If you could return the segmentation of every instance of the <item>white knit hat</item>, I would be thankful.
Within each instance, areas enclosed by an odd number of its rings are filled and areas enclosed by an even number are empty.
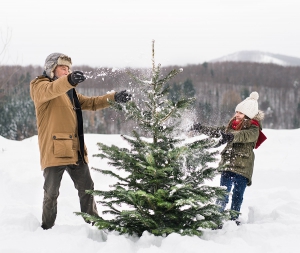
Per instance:
[[[251,119],[253,119],[258,113],[258,103],[257,101],[259,97],[259,94],[256,92],[252,92],[248,98],[247,98],[237,105],[235,111],[238,111],[244,114],[250,118]]]

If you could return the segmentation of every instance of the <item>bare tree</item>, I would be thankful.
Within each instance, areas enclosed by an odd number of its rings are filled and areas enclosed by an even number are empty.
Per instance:
[[[6,28],[5,35],[1,29],[0,30],[0,39],[1,37],[0,44],[0,93],[0,98],[3,98],[6,93],[8,93],[10,88],[8,84],[9,81],[16,72],[17,72],[18,68],[16,67],[15,66],[14,71],[11,71],[7,73],[5,70],[5,64],[6,58],[8,54],[8,49],[10,41],[11,41],[12,31],[10,28]]]

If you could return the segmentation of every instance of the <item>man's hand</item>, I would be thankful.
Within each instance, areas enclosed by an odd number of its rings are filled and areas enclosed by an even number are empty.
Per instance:
[[[83,72],[79,71],[75,71],[71,73],[68,76],[68,80],[70,84],[74,86],[78,84],[79,83],[84,82],[82,81],[86,80],[86,78],[83,74]]]
[[[127,93],[126,90],[124,90],[120,92],[116,92],[114,97],[115,101],[115,102],[120,103],[125,103],[129,101],[130,100],[131,100],[132,95]]]

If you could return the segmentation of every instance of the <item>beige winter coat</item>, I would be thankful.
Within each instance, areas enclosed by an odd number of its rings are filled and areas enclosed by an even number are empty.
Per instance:
[[[70,99],[66,93],[70,89],[75,88],[68,81],[66,75],[54,81],[50,81],[50,79],[44,76],[40,76],[30,82],[30,94],[35,106],[36,115],[37,121],[38,137],[40,153],[40,161],[42,170],[47,167],[71,164],[75,164],[78,160],[79,142],[77,128],[77,117]],[[82,110],[96,110],[105,108],[109,106],[108,100],[114,101],[114,93],[113,93],[102,96],[94,97],[89,97],[77,94]],[[88,162],[87,151],[85,144],[84,146],[84,157],[86,162]]]

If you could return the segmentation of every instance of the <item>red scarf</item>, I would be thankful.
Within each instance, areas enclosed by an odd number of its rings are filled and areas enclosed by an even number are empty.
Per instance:
[[[232,126],[231,124],[232,129],[236,130],[238,125],[240,124],[240,121],[234,120],[233,119]]]
[[[259,134],[258,139],[255,146],[255,149],[257,149],[267,138],[262,132],[260,129],[259,121],[251,119],[251,124],[257,126],[259,129]],[[236,130],[237,126],[239,125],[240,121],[233,120],[232,125],[231,124],[232,129]]]

